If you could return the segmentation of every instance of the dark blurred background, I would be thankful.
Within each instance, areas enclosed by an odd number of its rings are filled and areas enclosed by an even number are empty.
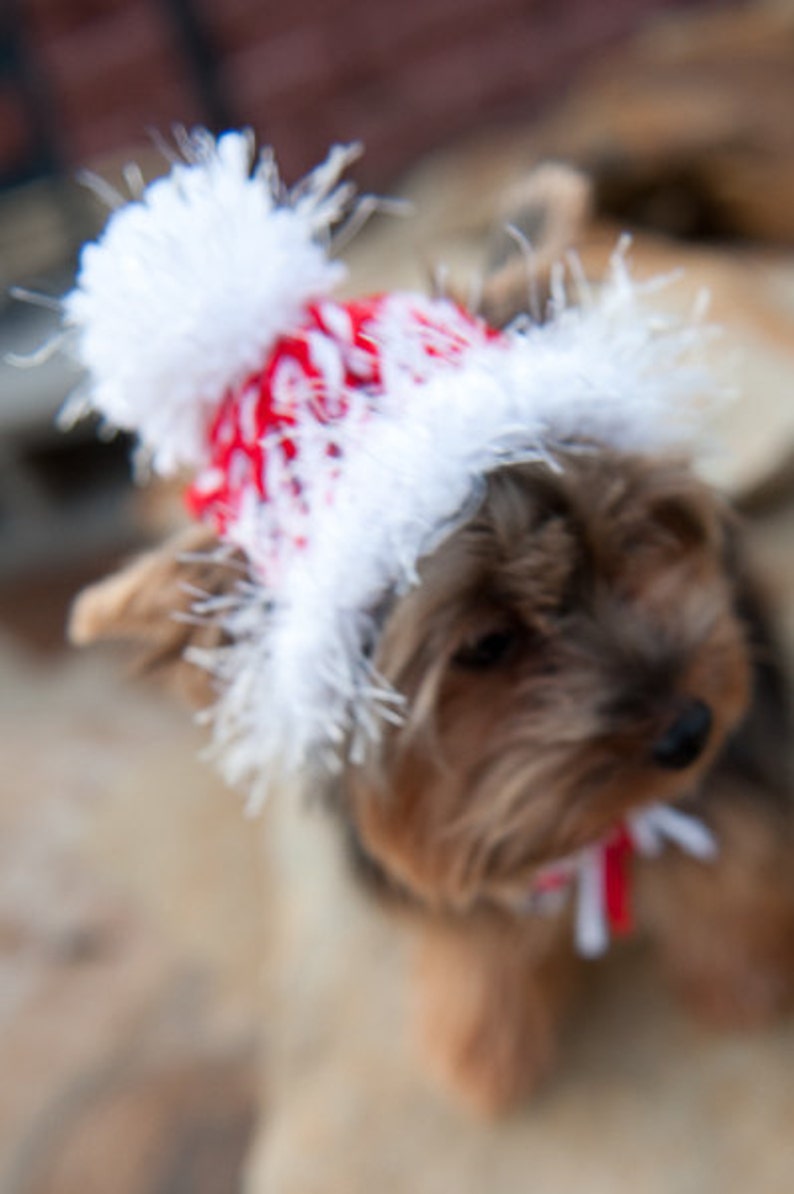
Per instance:
[[[566,87],[582,64],[662,10],[720,6],[672,0],[432,0],[389,3],[384,0],[295,0],[288,4],[266,0],[7,0],[3,17],[0,179],[5,187],[43,177],[68,176],[76,167],[139,144],[146,128],[167,129],[174,123],[200,123],[214,130],[247,123],[276,148],[287,178],[305,171],[334,140],[362,139],[368,148],[362,181],[384,187],[421,154],[477,127],[532,115]]]

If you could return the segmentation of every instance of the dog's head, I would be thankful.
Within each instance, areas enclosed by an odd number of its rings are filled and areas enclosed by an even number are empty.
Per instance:
[[[546,464],[513,465],[491,475],[480,510],[421,564],[419,585],[394,604],[375,656],[378,669],[407,699],[405,721],[387,730],[364,762],[348,766],[341,778],[340,803],[362,848],[392,880],[431,904],[464,906],[482,898],[512,904],[523,899],[538,868],[600,838],[630,811],[692,792],[744,711],[749,687],[748,651],[737,608],[735,537],[729,512],[685,464],[585,446],[560,459],[558,470]],[[145,558],[82,596],[73,625],[81,640],[111,633],[147,639],[152,661],[175,671],[196,701],[206,703],[211,695],[208,679],[181,658],[186,646],[214,631],[172,614],[188,607],[196,591],[219,593],[240,579],[229,565],[200,561],[210,535],[195,529],[188,539]]]
[[[586,448],[561,459],[559,472],[540,464],[513,466],[491,475],[480,512],[423,562],[420,585],[397,604],[387,623],[377,657],[379,669],[408,700],[405,724],[391,731],[365,764],[348,769],[344,785],[349,813],[364,850],[397,881],[431,903],[464,905],[483,897],[513,903],[525,896],[536,869],[601,837],[629,812],[652,802],[674,800],[692,791],[744,711],[748,690],[747,648],[737,614],[729,526],[720,501],[681,464]]]

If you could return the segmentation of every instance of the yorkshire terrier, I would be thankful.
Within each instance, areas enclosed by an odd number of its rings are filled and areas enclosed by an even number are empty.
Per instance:
[[[784,755],[788,714],[773,635],[745,554],[740,520],[679,454],[624,450],[585,437],[540,459],[511,462],[489,472],[476,509],[419,562],[417,584],[393,598],[372,657],[376,673],[404,699],[403,715],[352,758],[340,747],[338,771],[325,781],[327,801],[354,869],[373,896],[411,919],[421,940],[417,978],[426,1055],[437,1073],[460,1098],[484,1114],[502,1113],[526,1097],[553,1064],[562,1025],[584,963],[573,947],[575,902],[567,897],[567,862],[613,835],[611,913],[618,929],[632,920],[655,947],[667,978],[696,1014],[719,1025],[758,1025],[788,1011],[794,1002],[794,827]],[[212,698],[212,678],[184,658],[187,650],[222,645],[223,627],[188,617],[196,594],[221,599],[237,582],[244,558],[218,560],[213,529],[194,529],[81,596],[72,621],[76,641],[116,635],[146,641],[148,666],[172,671],[197,705]],[[687,826],[694,820],[716,851],[667,848],[654,858],[632,848],[618,828],[655,806],[679,809]],[[511,313],[502,272],[485,291],[504,322]]]

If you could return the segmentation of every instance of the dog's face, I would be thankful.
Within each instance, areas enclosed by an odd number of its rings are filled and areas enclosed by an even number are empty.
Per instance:
[[[693,790],[743,712],[748,697],[749,669],[744,633],[737,617],[726,518],[718,499],[682,464],[584,449],[565,457],[558,472],[543,464],[512,466],[491,476],[481,511],[422,564],[420,586],[398,603],[387,623],[376,661],[382,673],[407,699],[407,716],[363,765],[351,767],[346,777],[349,813],[364,849],[397,881],[431,903],[464,906],[484,897],[513,905],[525,898],[536,869],[599,838],[630,811],[653,802],[674,800]]]
[[[750,671],[745,633],[736,613],[739,578],[733,556],[734,536],[723,504],[683,464],[585,448],[561,458],[559,471],[542,464],[511,466],[491,476],[480,512],[421,564],[421,584],[398,602],[387,621],[375,661],[380,671],[407,699],[405,724],[388,731],[363,765],[350,766],[341,778],[344,809],[364,850],[396,881],[430,904],[464,907],[483,898],[514,906],[525,904],[536,870],[599,838],[633,809],[693,792],[746,706]],[[149,645],[148,663],[173,673],[200,706],[214,697],[206,674],[182,658],[186,646],[216,643],[218,629],[171,616],[173,610],[189,610],[195,590],[220,594],[238,582],[238,571],[212,562],[213,534],[199,528],[83,594],[71,627],[78,642],[109,635],[139,638]]]

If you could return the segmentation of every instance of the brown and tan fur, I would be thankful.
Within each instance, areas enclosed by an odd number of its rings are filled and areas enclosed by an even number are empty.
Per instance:
[[[399,601],[387,621],[376,662],[408,699],[409,717],[363,765],[349,768],[331,796],[368,874],[413,914],[423,940],[418,975],[423,1036],[435,1068],[466,1100],[487,1113],[502,1110],[526,1094],[552,1063],[559,1026],[577,977],[569,911],[552,918],[527,913],[527,897],[537,868],[600,837],[627,812],[653,801],[685,800],[717,830],[721,853],[715,864],[698,863],[673,849],[639,868],[637,897],[643,926],[656,940],[669,978],[697,1012],[721,1023],[758,1023],[788,1008],[794,994],[794,844],[784,776],[775,774],[774,725],[781,704],[770,660],[752,654],[768,648],[741,561],[733,517],[682,462],[643,459],[586,447],[568,454],[557,473],[545,465],[514,466],[493,475],[480,512],[423,563],[420,586]],[[81,598],[75,617],[76,634],[84,640],[109,632],[150,640],[150,663],[170,666],[199,701],[208,697],[202,674],[180,658],[189,638],[208,631],[165,614],[190,605],[194,585],[218,592],[237,575],[225,564],[184,559],[208,538],[194,531],[173,550],[152,554]],[[684,702],[694,696],[708,704],[714,718],[707,744],[690,766],[674,770],[656,765],[652,749]]]
[[[794,1000],[794,828],[782,758],[786,724],[782,685],[774,667],[774,647],[743,557],[740,531],[731,512],[682,460],[624,454],[592,444],[571,445],[554,463],[508,466],[489,477],[480,510],[421,564],[420,583],[389,610],[374,662],[407,700],[407,716],[359,766],[348,765],[327,792],[362,877],[391,904],[412,916],[421,942],[417,975],[422,1036],[435,1071],[463,1099],[485,1114],[503,1111],[525,1096],[552,1065],[563,1016],[576,987],[580,964],[573,951],[570,907],[551,917],[530,912],[528,898],[537,869],[602,837],[630,811],[657,801],[682,801],[716,830],[721,852],[714,863],[697,862],[671,847],[662,857],[636,866],[636,898],[640,927],[653,938],[669,980],[697,1013],[720,1024],[757,1024],[788,1010]],[[213,631],[172,615],[189,611],[196,589],[217,594],[236,582],[239,565],[195,556],[212,551],[212,535],[198,529],[84,594],[76,608],[73,634],[80,642],[111,634],[145,641],[150,665],[171,671],[191,698],[205,704],[210,694],[204,674],[182,660],[184,647]],[[709,711],[711,725],[691,760],[671,766],[658,762],[658,745],[696,700]]]

